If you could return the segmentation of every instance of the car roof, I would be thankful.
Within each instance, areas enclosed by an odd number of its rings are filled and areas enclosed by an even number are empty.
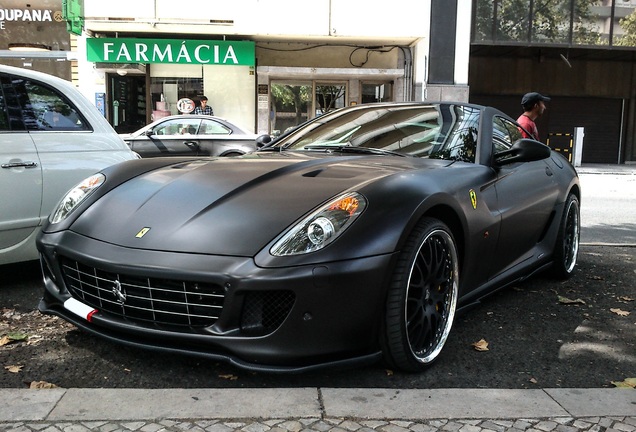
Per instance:
[[[29,69],[5,65],[0,65],[0,73],[6,73],[16,75],[40,81],[56,87],[70,87],[77,89],[72,83],[66,80],[56,76],[49,74]]]

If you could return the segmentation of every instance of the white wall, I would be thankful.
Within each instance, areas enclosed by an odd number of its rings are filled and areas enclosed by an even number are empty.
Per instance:
[[[315,0],[309,1],[289,0],[236,0],[228,1],[190,0],[186,4],[172,0],[84,0],[85,16],[92,28],[126,29],[137,31],[145,29],[160,32],[174,31],[175,26],[181,27],[181,32],[195,32],[208,34],[281,36],[292,35],[305,37],[318,36],[369,38],[383,37],[390,43],[392,37],[423,37],[426,33],[426,14],[430,6],[428,1],[418,0],[394,0],[384,3],[371,3],[367,0]],[[117,18],[128,18],[130,22],[108,21],[106,17]],[[134,28],[131,22],[137,23]]]

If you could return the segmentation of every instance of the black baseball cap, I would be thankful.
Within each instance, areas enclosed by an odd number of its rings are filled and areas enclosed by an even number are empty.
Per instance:
[[[533,105],[538,102],[541,101],[547,102],[551,100],[549,97],[544,96],[539,93],[535,92],[531,92],[526,94],[525,94],[522,99],[521,104],[523,106],[529,105]]]

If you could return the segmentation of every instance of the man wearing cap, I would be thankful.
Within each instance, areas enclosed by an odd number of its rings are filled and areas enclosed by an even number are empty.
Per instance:
[[[524,128],[520,130],[524,138],[531,138],[539,141],[539,135],[535,120],[542,115],[546,108],[545,103],[546,102],[550,101],[550,98],[542,95],[536,92],[531,92],[524,95],[521,102],[524,111],[516,121]]]

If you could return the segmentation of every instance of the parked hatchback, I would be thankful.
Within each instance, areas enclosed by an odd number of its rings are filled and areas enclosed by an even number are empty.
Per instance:
[[[148,157],[169,156],[238,156],[257,150],[257,135],[247,132],[225,119],[204,115],[174,115],[161,118],[131,134],[124,134],[120,135],[130,147],[134,151],[144,158]]]
[[[0,65],[0,203],[0,265],[10,263],[37,259],[38,255],[35,246],[35,238],[42,224],[52,209],[65,193],[85,177],[115,163],[137,158],[93,104],[88,101],[70,82],[50,75],[30,70]]]

